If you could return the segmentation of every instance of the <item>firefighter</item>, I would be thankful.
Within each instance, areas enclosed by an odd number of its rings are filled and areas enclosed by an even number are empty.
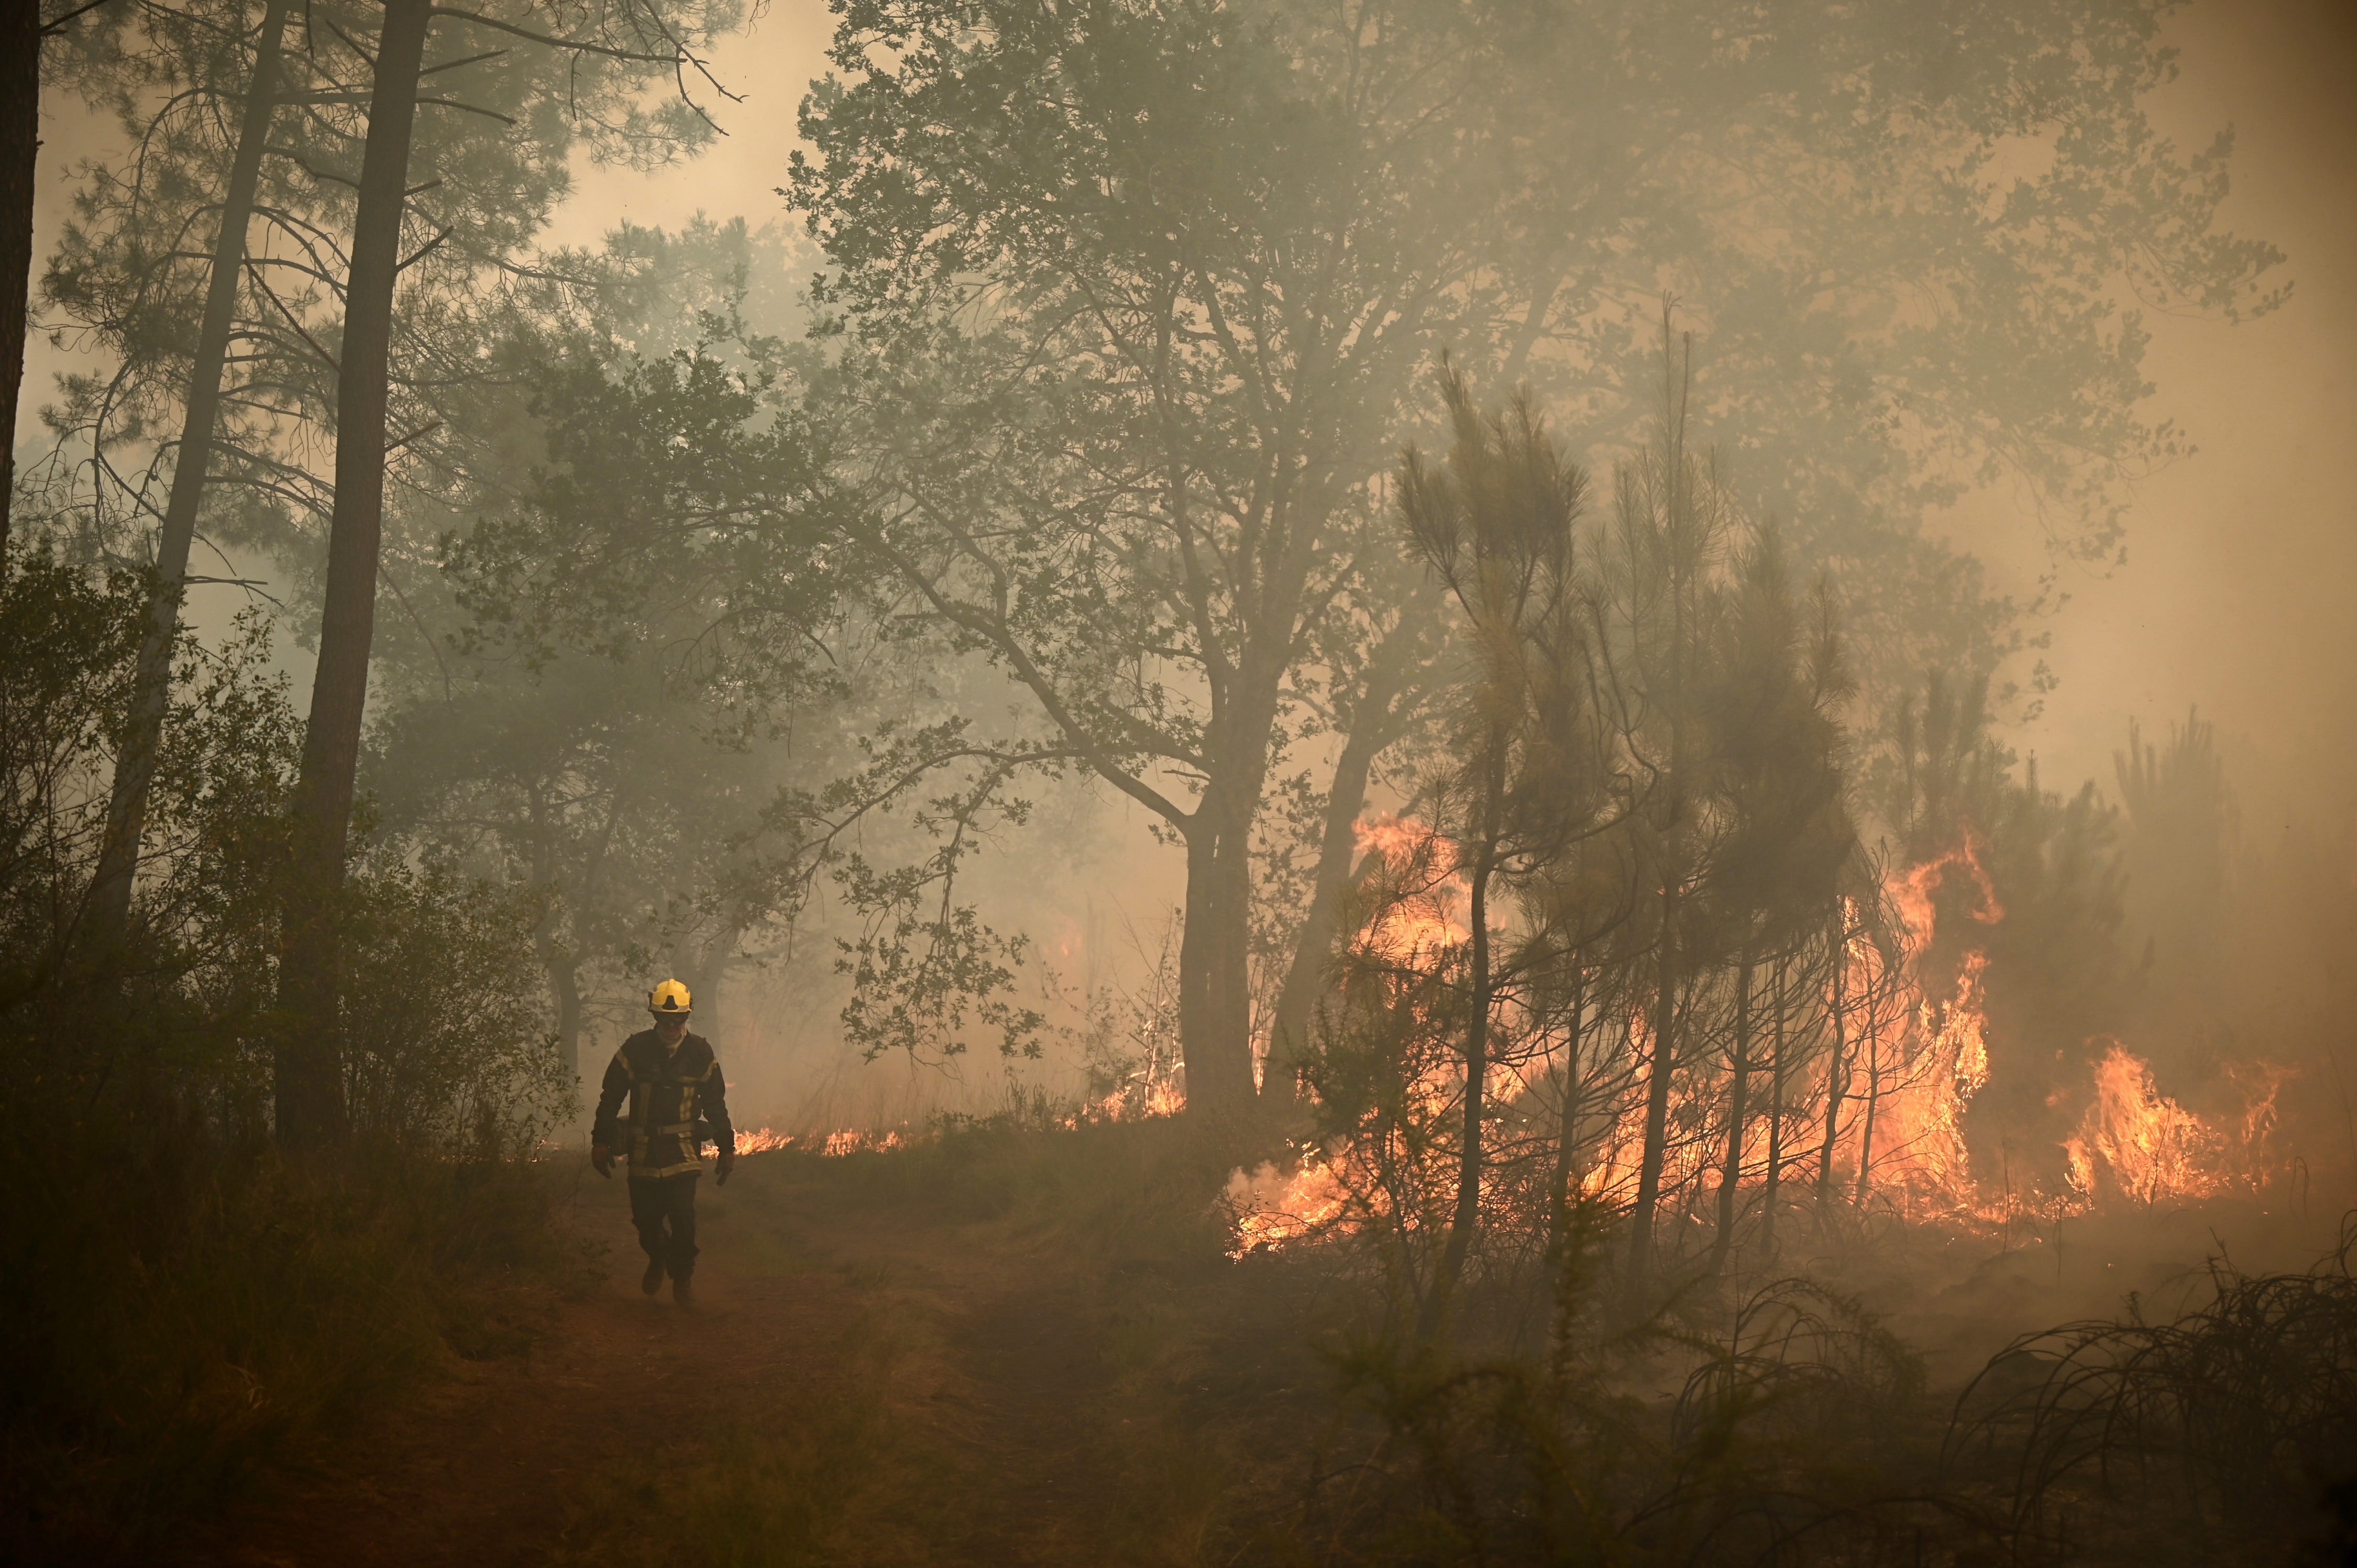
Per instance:
[[[694,1202],[705,1135],[717,1142],[716,1184],[725,1185],[733,1168],[736,1149],[720,1068],[709,1041],[687,1031],[692,1010],[690,993],[681,982],[670,978],[655,988],[648,1001],[654,1026],[625,1040],[606,1071],[593,1124],[591,1161],[601,1176],[610,1177],[616,1152],[626,1153],[633,1223],[649,1261],[640,1284],[645,1294],[656,1294],[668,1273],[676,1304],[693,1305],[692,1276],[696,1254]],[[631,1101],[627,1123],[619,1113],[625,1095]]]

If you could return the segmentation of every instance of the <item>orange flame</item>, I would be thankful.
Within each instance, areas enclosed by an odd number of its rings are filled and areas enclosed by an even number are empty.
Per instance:
[[[740,1155],[785,1150],[798,1147],[813,1148],[823,1156],[838,1157],[862,1151],[886,1151],[905,1146],[910,1141],[896,1129],[878,1133],[866,1129],[845,1128],[821,1136],[803,1137],[765,1126],[756,1129],[737,1129],[735,1133],[735,1151]]]
[[[1994,925],[2005,918],[1991,878],[1979,859],[1977,836],[1967,830],[1955,846],[1888,881],[1888,892],[1911,936],[1910,947],[1917,954],[1928,947],[1935,928],[1932,900],[1951,869],[1960,869],[1972,879],[1980,898],[1968,914],[1978,924]]]
[[[1470,894],[1458,869],[1454,844],[1416,821],[1386,814],[1363,818],[1352,825],[1356,850],[1361,858],[1377,854],[1394,867],[1405,867],[1422,855],[1432,878],[1431,886],[1416,896],[1401,899],[1390,906],[1361,938],[1367,949],[1383,957],[1402,961],[1468,940],[1470,929],[1457,914]]]
[[[2233,1071],[2244,1095],[2245,1106],[2231,1129],[2203,1118],[2158,1090],[2148,1064],[2113,1039],[2094,1070],[2094,1094],[2074,1134],[2065,1142],[2069,1181],[2089,1204],[2115,1194],[2147,1206],[2165,1200],[2206,1198],[2235,1186],[2258,1186],[2266,1177],[2265,1150],[2276,1121],[2276,1096],[2287,1073],[2260,1062]]]
[[[1968,877],[1975,897],[1964,912],[1976,926],[1996,925],[2006,914],[1973,834],[1949,850],[1889,877],[1883,891],[1901,927],[1894,942],[1870,941],[1852,911],[1839,993],[1820,999],[1847,1024],[1841,1068],[1844,1100],[1835,1151],[1860,1188],[1906,1216],[1981,1230],[2039,1213],[2050,1216],[2123,1199],[2147,1204],[2264,1186],[2273,1175],[2268,1150],[2284,1070],[2259,1062],[2228,1069],[2244,1101],[2239,1113],[2209,1120],[2158,1092],[2147,1063],[2113,1040],[2093,1071],[2093,1098],[2075,1133],[2062,1144],[2067,1192],[1998,1191],[1975,1173],[1964,1130],[1967,1111],[1992,1077],[1991,1033],[1986,1006],[1986,950],[1971,945],[1957,959],[1952,983],[1929,977],[1939,892],[1951,876]],[[1351,1147],[1312,1152],[1289,1176],[1272,1165],[1232,1173],[1223,1199],[1235,1228],[1234,1258],[1344,1231],[1397,1197],[1357,1170]],[[1396,903],[1357,937],[1367,951],[1405,963],[1422,963],[1469,935],[1458,916],[1465,890],[1447,844],[1414,821],[1374,817],[1355,825],[1361,853],[1383,854],[1396,868],[1419,862],[1434,874],[1429,893]],[[1661,1179],[1663,1192],[1705,1192],[1727,1149],[1725,1073],[1681,1064],[1674,1082]],[[1599,1108],[1606,1123],[1575,1174],[1580,1192],[1609,1201],[1628,1199],[1636,1186],[1646,1144],[1642,1096]],[[1770,1111],[1760,1106],[1747,1115],[1739,1184],[1755,1189],[1764,1180]],[[1501,1106],[1534,1091],[1551,1064],[1534,1060],[1521,1070],[1496,1069],[1490,1094]],[[1430,1115],[1462,1090],[1443,1065],[1408,1090]],[[1622,1018],[1634,1059],[1650,1059],[1647,1017]]]
[[[1348,1204],[1347,1192],[1332,1169],[1316,1151],[1305,1155],[1300,1169],[1289,1177],[1281,1176],[1274,1164],[1264,1163],[1249,1175],[1239,1167],[1230,1176],[1222,1200],[1233,1223],[1236,1240],[1227,1255],[1238,1261],[1255,1251],[1272,1251],[1297,1238],[1315,1234],[1338,1223]]]

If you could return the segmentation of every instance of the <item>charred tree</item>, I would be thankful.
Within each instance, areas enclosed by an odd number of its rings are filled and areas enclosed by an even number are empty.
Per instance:
[[[1415,639],[1405,620],[1380,644],[1351,711],[1349,729],[1329,785],[1308,903],[1274,1013],[1262,1082],[1263,1100],[1275,1110],[1292,1106],[1297,1098],[1300,1053],[1308,1046],[1318,998],[1326,988],[1340,931],[1340,903],[1356,859],[1356,826],[1364,805],[1375,761],[1399,735],[1413,702],[1408,655]]]
[[[1858,1167],[1855,1183],[1854,1203],[1862,1207],[1869,1195],[1873,1157],[1872,1143],[1879,1098],[1881,1066],[1878,1058],[1879,1031],[1873,998],[1869,995],[1867,1005],[1866,1047],[1866,1087],[1858,1148]]]
[[[1695,873],[1684,847],[1699,801],[1688,776],[1695,765],[1688,712],[1694,642],[1717,496],[1695,469],[1686,448],[1687,414],[1692,376],[1692,338],[1674,338],[1669,303],[1664,302],[1662,324],[1662,446],[1657,455],[1620,476],[1622,522],[1632,576],[1631,619],[1639,626],[1649,617],[1660,622],[1651,682],[1666,729],[1649,874],[1659,889],[1651,1052],[1639,1184],[1632,1205],[1628,1285],[1631,1301],[1641,1299],[1651,1265],[1653,1232],[1665,1165],[1669,1104],[1679,1056],[1677,1004],[1690,956],[1681,952],[1686,882]]]
[[[1770,1260],[1775,1256],[1777,1215],[1784,1159],[1783,1140],[1787,1080],[1788,1000],[1787,983],[1790,955],[1780,954],[1772,963],[1770,983],[1770,1106],[1766,1163],[1762,1191],[1761,1252]]]
[[[1179,961],[1178,1023],[1186,1069],[1188,1104],[1218,1113],[1233,1112],[1254,1101],[1250,1047],[1249,931],[1251,901],[1250,835],[1259,799],[1258,780],[1248,786],[1220,781],[1206,789],[1202,805],[1185,817],[1179,831],[1186,845],[1188,868]]]
[[[1833,944],[1828,1013],[1833,1039],[1826,1074],[1825,1107],[1813,1197],[1821,1210],[1831,1194],[1841,1105],[1846,1090],[1849,1071],[1846,1033],[1846,992],[1849,932],[1846,905],[1836,906],[1832,933]]]
[[[1712,1273],[1723,1273],[1729,1257],[1738,1213],[1738,1194],[1747,1121],[1753,1028],[1752,994],[1755,963],[1748,944],[1738,966],[1734,1028],[1731,1047],[1727,1143],[1717,1197],[1717,1216],[1711,1263]]]
[[[1464,1052],[1465,1081],[1460,1113],[1459,1157],[1450,1229],[1435,1281],[1419,1317],[1418,1338],[1430,1339],[1437,1331],[1453,1290],[1461,1277],[1479,1220],[1491,1026],[1495,1003],[1490,918],[1490,896],[1498,867],[1500,831],[1505,791],[1504,746],[1493,743],[1485,762],[1476,855],[1469,875],[1468,1010]]]
[[[1669,1105],[1676,1059],[1676,1002],[1681,980],[1676,961],[1675,923],[1679,913],[1675,879],[1665,875],[1660,900],[1660,929],[1655,961],[1644,1130],[1638,1186],[1631,1209],[1631,1289],[1641,1291],[1651,1263],[1652,1230],[1660,1197],[1665,1163]]]
[[[1563,1095],[1557,1116],[1557,1144],[1550,1189],[1548,1259],[1551,1281],[1563,1265],[1573,1200],[1576,1155],[1585,1097],[1582,1064],[1587,987],[1586,967],[1575,960],[1571,965],[1564,1004],[1566,1070]]]
[[[1565,710],[1584,688],[1569,671],[1580,661],[1575,607],[1573,528],[1583,501],[1586,478],[1545,433],[1524,395],[1499,416],[1478,413],[1462,376],[1445,366],[1441,381],[1455,436],[1444,466],[1431,467],[1411,446],[1399,477],[1400,505],[1412,547],[1462,610],[1478,670],[1460,720],[1460,766],[1448,771],[1439,789],[1444,815],[1451,819],[1469,891],[1469,936],[1461,950],[1466,1004],[1455,1189],[1448,1236],[1418,1313],[1417,1337],[1428,1341],[1439,1333],[1480,1225],[1487,1094],[1501,974],[1491,908],[1502,877],[1553,862],[1588,828],[1595,791],[1582,756],[1564,745]]]

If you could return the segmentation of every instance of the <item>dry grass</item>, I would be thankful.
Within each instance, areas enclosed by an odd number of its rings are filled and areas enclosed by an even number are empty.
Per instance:
[[[441,1358],[503,1356],[530,1343],[541,1302],[578,1277],[580,1265],[531,1171],[504,1164],[456,1165],[374,1151],[330,1168],[287,1165],[265,1150],[225,1151],[196,1126],[151,1117],[14,1143],[5,1173],[16,1211],[0,1263],[12,1282],[11,1332],[0,1340],[0,1556],[18,1560],[134,1561],[264,1484],[274,1464],[399,1396]]]

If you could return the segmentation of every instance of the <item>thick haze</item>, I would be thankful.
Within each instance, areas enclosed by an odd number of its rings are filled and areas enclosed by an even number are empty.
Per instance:
[[[2174,421],[2197,450],[2144,482],[2127,521],[2125,562],[2105,571],[2069,564],[2045,593],[2053,565],[2034,514],[2012,494],[1987,491],[1926,525],[1983,557],[1996,590],[2042,606],[2024,629],[2051,636],[2044,656],[2061,682],[2037,716],[2003,732],[2018,750],[2035,754],[2049,787],[2112,786],[2112,757],[2132,716],[2157,736],[2193,706],[2216,723],[2248,843],[2265,846],[2294,818],[2323,828],[2329,843],[2357,821],[2357,768],[2351,768],[2348,714],[2357,707],[2357,97],[2347,89],[2357,57],[2357,6],[2345,0],[2238,0],[2192,6],[2170,25],[2182,74],[2154,103],[2159,126],[2181,146],[2199,146],[2229,124],[2238,136],[2223,225],[2287,252],[2288,304],[2246,325],[2147,315],[2150,417]],[[706,102],[727,134],[696,162],[651,177],[584,166],[547,241],[588,246],[621,222],[675,229],[697,214],[793,226],[780,195],[805,86],[823,70],[834,18],[819,0],[780,0],[716,54],[715,71],[743,101]],[[1032,835],[1001,890],[1031,906],[1030,931],[1067,983],[1088,984],[1075,954],[1133,967],[1153,945],[1181,884],[1178,857],[1148,848],[1125,806],[1114,800],[1092,834]],[[68,167],[105,129],[57,91],[47,96],[38,254],[49,252],[65,207]],[[784,1042],[761,1038],[764,1029],[807,1011],[770,995],[736,1014],[749,1059],[782,1058]],[[36,335],[27,369],[23,434],[30,435],[63,360]],[[809,1079],[805,1062],[793,1090],[766,1082],[763,1098],[877,1094],[874,1078]],[[224,624],[232,589],[200,592],[192,612],[200,628]],[[844,1103],[834,1111],[855,1119],[893,1120],[885,1107]],[[308,656],[289,649],[297,693],[308,693]]]
[[[2240,326],[2150,315],[2152,406],[2187,429],[2199,450],[2143,485],[2129,527],[2126,564],[2105,578],[2066,573],[2072,600],[2052,620],[2052,662],[2064,683],[2020,743],[2040,754],[2055,783],[2092,775],[2107,783],[2123,714],[2140,714],[2152,727],[2194,703],[2218,721],[2250,834],[2288,811],[2346,816],[2357,804],[2350,771],[2349,716],[2357,702],[2357,96],[2349,90],[2357,53],[2357,8],[2341,0],[2236,0],[2193,8],[2173,27],[2183,75],[2159,100],[2159,123],[2184,145],[2231,124],[2237,134],[2233,188],[2222,220],[2235,231],[2269,239],[2287,253],[2293,296],[2276,315]],[[2007,516],[1958,535],[2026,593],[2040,564],[2032,531]]]
[[[2160,126],[2182,145],[2199,145],[2227,124],[2238,136],[2226,224],[2287,252],[2292,298],[2275,315],[2244,325],[2150,315],[2152,409],[2188,431],[2198,451],[2142,484],[2129,523],[2126,564],[2107,573],[2066,566],[2059,585],[2068,600],[2031,627],[2053,634],[2049,659],[2062,682],[2039,719],[2010,733],[2056,786],[2092,777],[2107,785],[2126,715],[2158,730],[2193,704],[2218,723],[2249,832],[2292,814],[2347,819],[2357,810],[2345,719],[2357,703],[2357,100],[2348,88],[2357,59],[2357,7],[2343,0],[2238,0],[2192,6],[2171,24],[2183,73],[2157,102]],[[673,228],[697,213],[791,223],[779,196],[804,84],[822,72],[833,16],[817,0],[779,0],[715,59],[717,73],[744,102],[711,105],[728,135],[695,163],[651,177],[583,166],[551,239],[587,244],[620,221]],[[2007,495],[1993,492],[1932,522],[1988,562],[1994,585],[2028,603],[2050,564],[2035,521]],[[64,169],[97,127],[49,94],[38,254],[48,253],[63,205]],[[37,342],[28,366],[23,434],[31,435],[59,357]]]
[[[2243,325],[2150,314],[2152,409],[2190,433],[2196,453],[2142,484],[2128,526],[2126,564],[2106,574],[2067,566],[2058,585],[2069,599],[2030,628],[2053,633],[2049,660],[2062,681],[2040,717],[2009,736],[2058,787],[2092,776],[2107,788],[2127,715],[2158,731],[2194,704],[2218,724],[2249,833],[2288,813],[2347,819],[2357,808],[2346,715],[2357,708],[2357,6],[2347,0],[2214,0],[2179,14],[2170,28],[2183,73],[2156,102],[2158,124],[2182,146],[2199,145],[2230,124],[2237,141],[2225,225],[2286,251],[2293,296],[2274,315]],[[585,167],[559,224],[562,240],[587,243],[620,220],[672,228],[700,210],[761,222],[783,217],[780,185],[803,84],[823,71],[832,16],[813,0],[787,0],[772,6],[715,62],[743,103],[718,106],[728,136],[692,166],[651,177]],[[1932,524],[1989,562],[1993,585],[2029,603],[2050,565],[2035,521],[2004,494],[1990,494]]]

